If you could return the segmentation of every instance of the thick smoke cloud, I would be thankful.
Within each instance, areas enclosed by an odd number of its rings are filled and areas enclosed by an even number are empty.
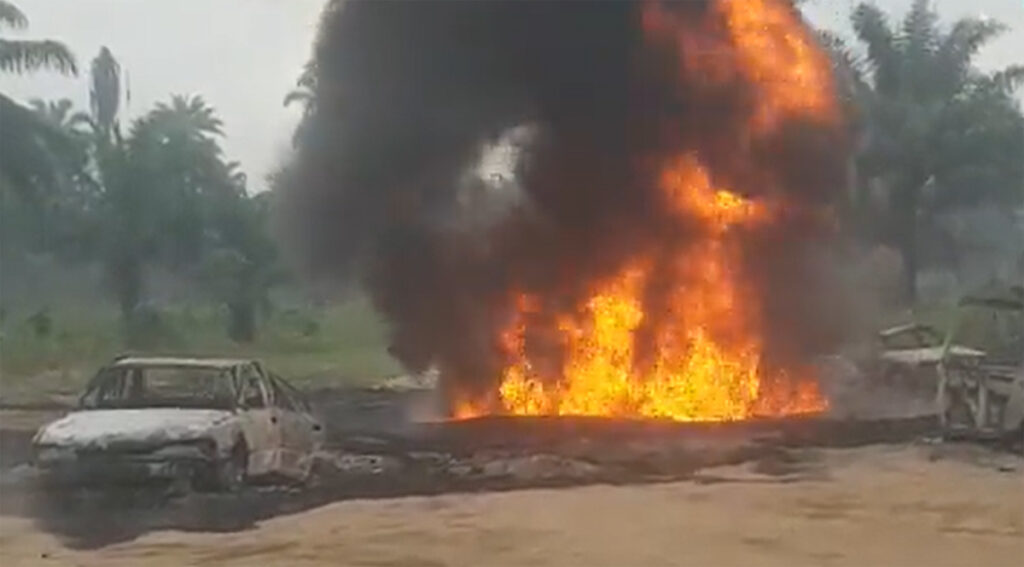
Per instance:
[[[788,134],[742,153],[742,160],[762,160],[771,167],[760,169],[738,161],[731,121],[747,120],[753,91],[735,83],[724,93],[689,88],[679,77],[678,51],[651,45],[644,37],[639,3],[605,1],[333,1],[326,9],[314,57],[319,76],[315,109],[305,125],[296,156],[285,177],[282,190],[288,226],[308,267],[321,274],[361,279],[393,326],[393,353],[414,372],[437,363],[448,386],[481,390],[492,388],[500,375],[496,347],[512,291],[534,292],[557,309],[570,309],[588,295],[587,282],[614,272],[639,249],[665,249],[666,255],[684,248],[690,228],[667,210],[656,186],[664,161],[681,151],[699,148],[701,160],[736,178],[716,180],[746,192],[785,190],[803,200],[826,203],[843,178],[843,152],[833,133],[795,123]],[[774,347],[785,357],[822,344],[821,306],[810,300],[822,289],[808,260],[816,236],[809,224],[795,218],[785,231],[752,235],[751,263],[765,294]],[[486,144],[521,123],[534,126],[536,134],[519,161],[517,178],[530,203],[495,225],[470,229],[448,221],[458,208],[460,183]],[[665,4],[680,18],[698,18],[708,8],[703,1]],[[651,284],[649,303],[655,305],[669,281]],[[783,178],[767,182],[748,172],[768,169]]]

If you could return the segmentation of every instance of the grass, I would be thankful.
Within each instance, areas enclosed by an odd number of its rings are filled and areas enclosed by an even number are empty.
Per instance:
[[[250,344],[235,344],[225,334],[225,313],[211,304],[178,306],[161,311],[153,348],[142,351],[150,353],[230,356],[260,359],[269,368],[301,387],[368,384],[401,372],[400,366],[387,353],[386,326],[364,299],[355,299],[317,309],[287,309],[275,311],[262,325],[257,340]],[[40,333],[27,314],[9,315],[0,340],[0,398],[6,401],[31,401],[75,394],[100,366],[125,349],[116,311],[106,306],[73,306],[51,311],[49,332]]]

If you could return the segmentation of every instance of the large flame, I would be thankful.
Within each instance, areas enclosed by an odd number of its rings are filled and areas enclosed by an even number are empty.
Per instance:
[[[512,298],[514,316],[499,341],[506,363],[495,400],[463,400],[454,407],[457,418],[493,411],[519,415],[582,415],[660,417],[686,421],[740,420],[758,415],[778,415],[823,411],[827,406],[808,368],[779,368],[764,361],[762,308],[757,292],[743,272],[742,236],[767,224],[785,222],[781,213],[794,204],[745,197],[733,188],[715,185],[716,175],[695,151],[672,157],[662,168],[659,186],[666,208],[697,236],[673,252],[640,250],[617,274],[593,285],[589,300],[579,308],[550,314],[541,298],[519,293]],[[688,34],[694,24],[685,22],[655,2],[645,6],[643,24],[649,40],[678,46],[681,76],[698,77],[713,90],[738,82],[755,86],[747,122],[737,139],[770,136],[788,119],[836,122],[838,114],[827,59],[793,9],[782,0],[716,0],[698,25],[717,32]],[[554,368],[527,348],[533,319],[540,313],[554,318],[561,354]],[[673,282],[666,300],[654,306],[645,301],[645,291],[655,276]],[[641,354],[641,336],[652,348]]]

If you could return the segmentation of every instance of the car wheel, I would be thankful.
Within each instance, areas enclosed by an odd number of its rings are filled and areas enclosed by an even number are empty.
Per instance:
[[[1020,423],[1022,424],[1015,430],[1006,435],[1003,440],[1005,448],[1010,451],[1024,456],[1024,423]]]
[[[248,456],[247,448],[244,443],[240,441],[235,446],[228,457],[207,466],[195,477],[196,488],[202,491],[218,491],[231,492],[239,490],[245,481]]]
[[[248,458],[248,453],[244,443],[238,443],[235,447],[228,458],[218,463],[216,473],[216,480],[217,488],[222,491],[233,492],[239,490],[245,481]]]
[[[970,408],[964,401],[955,397],[950,400],[950,406],[945,409],[945,424],[944,439],[952,441],[956,441],[968,436],[970,432],[974,430],[974,418]]]
[[[884,366],[876,376],[874,383],[874,387],[885,392],[889,392],[898,389],[905,373],[904,369],[898,365],[893,364]]]

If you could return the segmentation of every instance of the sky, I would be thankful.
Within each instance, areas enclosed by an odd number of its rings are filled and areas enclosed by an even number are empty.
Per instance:
[[[218,112],[225,124],[224,148],[228,158],[240,161],[250,180],[250,190],[263,190],[266,176],[286,158],[292,132],[300,114],[299,108],[285,108],[282,102],[310,55],[319,14],[326,0],[14,0],[30,21],[30,28],[17,34],[4,30],[6,36],[55,39],[65,42],[76,54],[84,71],[101,46],[108,46],[121,63],[130,81],[131,100],[126,110],[130,119],[175,94],[202,95]],[[962,16],[986,16],[1005,22],[1012,30],[991,45],[978,57],[979,66],[990,69],[1024,62],[1024,0],[933,0],[945,22]],[[84,110],[88,105],[87,71],[74,79],[46,72],[18,77],[0,74],[0,91],[18,100],[70,98]],[[803,10],[812,24],[852,36],[847,17],[859,0],[807,0]],[[899,18],[914,0],[875,0],[877,6]]]

